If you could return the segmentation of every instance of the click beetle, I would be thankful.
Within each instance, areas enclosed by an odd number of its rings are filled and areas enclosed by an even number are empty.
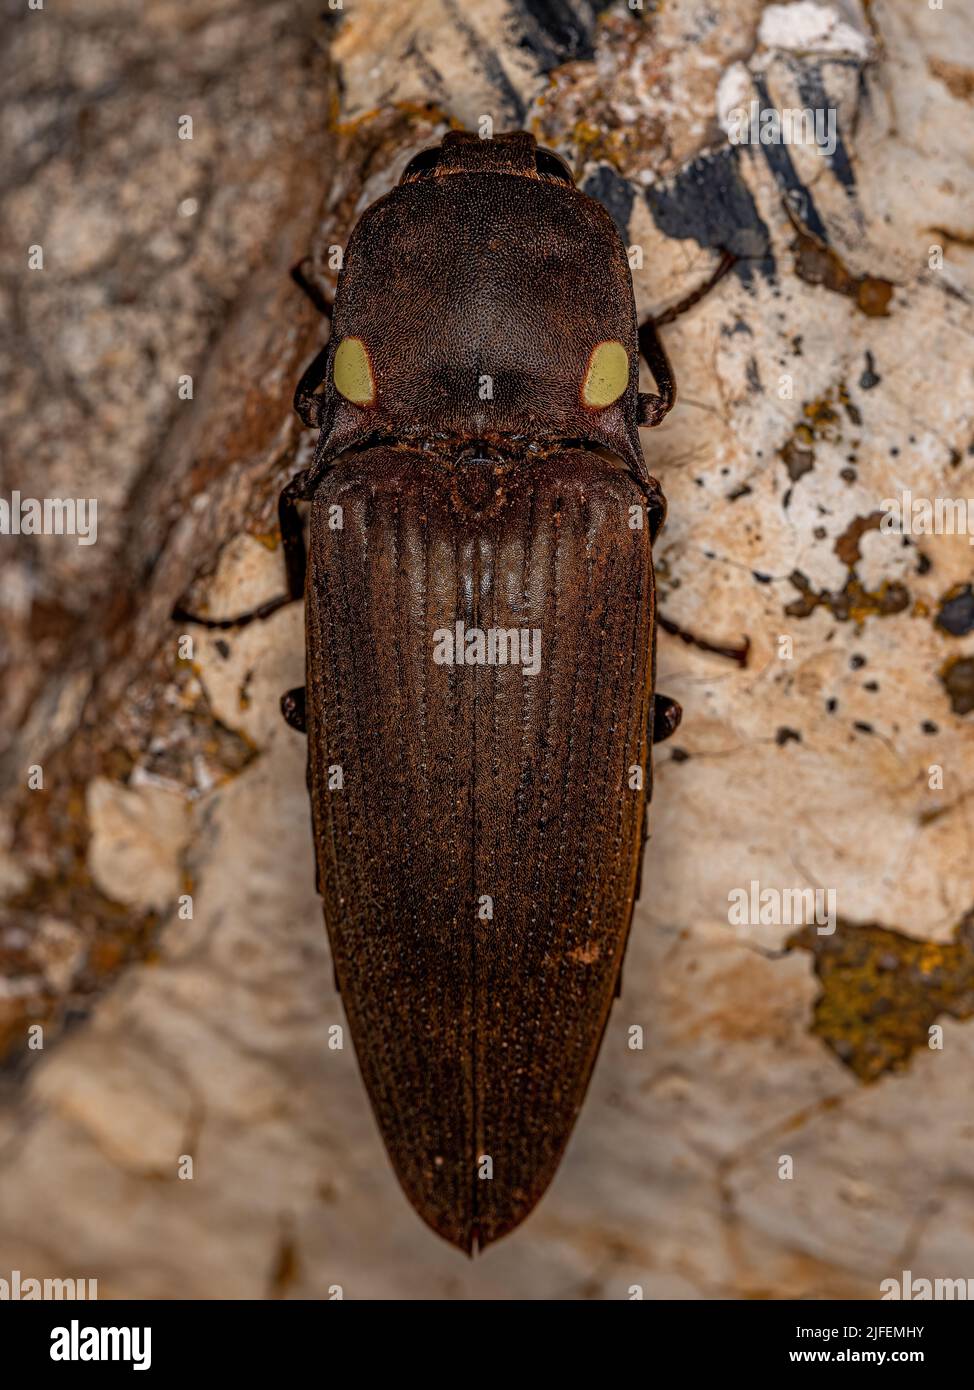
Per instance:
[[[409,161],[396,188],[366,209],[351,234],[337,288],[330,339],[299,382],[294,404],[305,424],[320,431],[312,465],[285,488],[279,507],[290,589],[306,603],[306,687],[283,697],[284,716],[308,735],[308,776],[318,880],[339,988],[364,1081],[396,1175],[415,1209],[436,1232],[469,1254],[510,1231],[530,1212],[551,1182],[582,1104],[616,993],[638,888],[652,778],[652,746],[678,726],[680,706],[654,692],[656,628],[652,544],[666,513],[661,489],[645,468],[637,428],[656,424],[675,402],[675,382],[651,321],[638,328],[627,252],[609,214],[577,188],[566,164],[523,131],[486,140],[456,131]],[[640,350],[654,374],[659,395],[638,392]],[[297,502],[311,502],[306,545]]]

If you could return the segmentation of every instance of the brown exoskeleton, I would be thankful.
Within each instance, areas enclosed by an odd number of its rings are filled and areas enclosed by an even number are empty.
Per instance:
[[[467,1252],[498,1238],[525,1218],[550,1183],[581,1107],[619,980],[638,884],[651,782],[652,745],[677,727],[680,707],[654,693],[655,607],[651,545],[666,512],[661,490],[644,468],[637,428],[656,424],[675,402],[674,382],[652,323],[638,330],[627,253],[608,213],[577,189],[565,164],[522,132],[487,140],[455,133],[411,161],[396,188],[365,211],[350,237],[336,295],[331,340],[301,379],[295,402],[304,422],[321,430],[312,467],[285,488],[280,507],[291,588],[306,599],[307,687],[284,698],[288,722],[307,731],[313,828],[319,880],[338,982],[365,1081],[389,1155],[411,1203],[437,1232]],[[638,393],[639,349],[649,360],[660,394]],[[295,515],[299,499],[311,502],[308,556]]]

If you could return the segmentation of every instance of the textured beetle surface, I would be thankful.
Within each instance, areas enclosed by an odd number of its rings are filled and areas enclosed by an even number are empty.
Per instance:
[[[660,489],[646,474],[639,446],[638,335],[627,255],[611,219],[530,136],[520,133],[488,141],[456,134],[411,163],[397,188],[366,211],[350,238],[335,305],[332,336],[314,377],[298,390],[303,417],[322,427],[314,465],[289,491],[311,502],[306,598],[309,779],[318,874],[338,982],[360,1066],[389,1155],[409,1200],[435,1231],[467,1252],[493,1241],[523,1220],[550,1184],[583,1101],[618,983],[637,887],[649,789],[653,715],[654,598],[651,541],[664,511]],[[656,703],[658,736],[674,723],[674,706]],[[501,645],[478,644],[478,635],[501,632]]]

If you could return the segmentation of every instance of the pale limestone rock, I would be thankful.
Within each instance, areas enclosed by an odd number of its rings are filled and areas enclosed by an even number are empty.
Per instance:
[[[819,4],[814,0],[793,0],[793,4],[769,4],[763,11],[758,31],[759,43],[767,48],[776,48],[801,54],[838,54],[863,60],[873,55],[873,46],[865,29],[861,4],[854,2],[848,5]],[[843,10],[855,12],[855,19],[851,22],[843,17]]]
[[[179,893],[181,879],[180,860],[189,836],[188,810],[184,797],[165,788],[148,785],[126,787],[98,777],[88,787],[87,806],[92,835],[88,858],[93,877],[105,895],[139,910],[166,908]]]
[[[350,1045],[331,1050],[329,1028],[344,1024],[313,879],[303,739],[281,723],[277,697],[302,679],[301,605],[233,633],[194,632],[196,672],[214,717],[253,752],[238,770],[200,780],[185,801],[134,771],[127,786],[101,777],[90,785],[91,867],[104,894],[163,914],[153,953],[93,1004],[91,1021],[43,1053],[19,1106],[0,1113],[0,1270],[86,1273],[106,1297],[324,1297],[338,1283],[349,1298],[630,1298],[635,1286],[648,1298],[877,1298],[887,1277],[963,1277],[974,1272],[970,1090],[974,1022],[943,1018],[944,1049],[917,1047],[905,1068],[864,1086],[810,1028],[821,985],[807,951],[782,952],[790,926],[732,927],[727,896],[747,884],[835,889],[840,915],[943,943],[971,904],[973,724],[952,710],[939,674],[946,659],[973,649],[932,625],[942,595],[972,577],[967,538],[860,535],[856,573],[866,591],[899,582],[910,595],[901,612],[839,618],[835,599],[849,579],[849,530],[901,490],[974,496],[970,357],[971,203],[963,75],[972,60],[959,6],[938,12],[900,0],[868,7],[808,4],[665,7],[633,49],[607,28],[593,35],[593,58],[541,73],[524,48],[502,54],[510,86],[541,138],[550,127],[586,179],[612,156],[634,190],[627,239],[645,252],[635,278],[640,309],[660,311],[706,281],[719,257],[716,240],[660,228],[648,202],[692,159],[727,152],[716,116],[765,81],[773,101],[796,106],[805,61],[818,62],[855,170],[855,199],[818,150],[796,150],[794,163],[846,272],[892,282],[888,316],[865,315],[853,298],[797,275],[796,227],[812,210],[789,205],[760,146],[738,149],[734,169],[766,237],[774,275],[747,261],[663,333],[680,385],[680,407],[643,442],[671,506],[657,549],[662,612],[684,630],[721,647],[750,643],[746,666],[662,634],[658,684],[686,707],[679,735],[658,751],[652,829],[623,983],[580,1123],[550,1193],[522,1229],[472,1264],[435,1239],[408,1208],[384,1155]],[[448,75],[437,97],[446,114],[473,127],[496,93],[435,0],[408,8],[361,1],[338,34],[347,120],[361,123],[390,94],[419,101],[427,91],[424,61]],[[244,535],[227,547],[205,593],[207,613],[225,617],[273,597],[283,583],[279,553]],[[812,466],[793,478],[781,451],[821,401],[834,413],[811,442]],[[358,208],[391,185],[421,134],[349,197]],[[507,5],[480,6],[470,25],[499,45]],[[831,600],[798,617],[795,572]],[[104,327],[95,318],[76,345],[104,352]],[[192,919],[172,910],[184,877],[193,894]],[[590,129],[610,116],[613,143],[599,147]],[[194,1155],[193,1180],[176,1177],[180,1154]],[[928,265],[935,237],[947,252],[943,271]],[[325,243],[343,241],[346,224],[324,226]],[[944,789],[929,786],[930,765],[943,766]],[[170,7],[154,5],[152,23],[172,22]],[[240,198],[231,192],[221,214],[233,221]]]

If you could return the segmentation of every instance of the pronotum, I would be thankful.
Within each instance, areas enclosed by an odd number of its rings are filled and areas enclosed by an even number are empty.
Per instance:
[[[455,132],[410,160],[397,187],[364,211],[349,240],[335,298],[331,337],[299,382],[294,403],[304,423],[320,431],[312,465],[283,490],[279,510],[291,594],[306,601],[306,686],[283,697],[285,718],[308,735],[308,773],[317,874],[340,992],[366,1087],[395,1172],[412,1205],[436,1232],[468,1253],[497,1239],[522,1222],[550,1184],[583,1101],[620,976],[639,880],[652,780],[652,746],[678,727],[680,706],[655,692],[655,601],[651,546],[666,514],[662,492],[643,464],[637,427],[656,425],[676,400],[672,374],[651,321],[638,328],[627,253],[608,213],[577,189],[564,162],[520,131],[488,140]],[[659,395],[638,392],[640,350],[650,364]],[[307,546],[296,503],[311,502]]]

